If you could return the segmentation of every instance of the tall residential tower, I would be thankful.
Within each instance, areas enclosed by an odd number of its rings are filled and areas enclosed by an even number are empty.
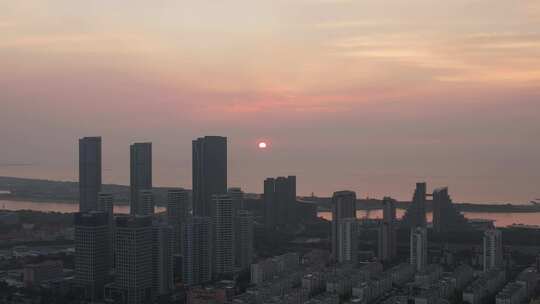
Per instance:
[[[206,136],[192,141],[192,176],[193,198],[193,214],[196,216],[213,216],[215,211],[212,199],[212,195],[226,194],[227,190],[227,138],[218,136]]]
[[[338,260],[341,245],[340,242],[342,233],[341,233],[340,229],[345,226],[341,225],[341,221],[345,219],[352,219],[356,218],[356,193],[352,191],[338,191],[333,194],[332,201],[332,234],[331,238],[332,242],[332,254],[334,259]]]
[[[141,191],[152,191],[152,143],[135,143],[130,146],[130,213],[133,215],[146,215],[148,210],[144,210],[143,206],[139,200]]]
[[[79,140],[79,211],[82,212],[97,210],[98,194],[101,190],[102,180],[102,168],[101,141],[101,137],[85,137],[80,139]]]

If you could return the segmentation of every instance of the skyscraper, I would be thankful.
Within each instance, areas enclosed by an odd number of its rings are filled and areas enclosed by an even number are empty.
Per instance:
[[[233,188],[229,188],[227,193],[230,197],[232,201],[233,207],[233,215],[237,214],[239,210],[245,210],[244,205],[244,192],[238,187],[231,187]]]
[[[336,261],[340,263],[351,263],[355,264],[358,260],[358,240],[360,228],[360,222],[355,218],[341,218],[337,223],[337,254]]]
[[[184,189],[179,188],[177,189],[172,189],[168,190],[167,199],[167,219],[168,223],[172,226],[174,237],[173,246],[174,254],[181,254],[181,243],[182,245],[181,232],[182,224],[185,223],[189,215],[188,196],[188,192]]]
[[[182,273],[183,283],[187,285],[197,285],[211,281],[213,272],[212,269],[213,265],[212,254],[212,219],[208,217],[192,217],[183,225],[182,234],[183,247],[182,250],[183,256],[182,263],[183,261]]]
[[[340,239],[339,236],[340,232],[339,230],[340,226],[339,225],[340,221],[347,218],[356,218],[356,193],[352,191],[339,191],[334,193],[332,199],[332,237],[331,235],[332,243],[332,254],[334,259],[338,260],[339,256]]]
[[[235,217],[235,230],[234,228],[235,236],[235,264],[236,268],[241,270],[249,268],[251,264],[253,258],[254,226],[254,221],[253,217],[249,211],[245,210],[239,210]]]
[[[101,137],[86,137],[79,139],[79,211],[82,212],[97,210],[98,194],[101,190],[102,179],[101,156]]]
[[[116,219],[116,270],[115,287],[122,296],[124,303],[135,304],[139,304],[150,303],[152,299],[153,274],[152,259],[153,250],[152,224],[152,218],[149,216],[118,216]]]
[[[277,213],[275,205],[275,178],[268,178],[264,180],[264,192],[263,196],[264,202],[264,208],[265,230],[270,231],[275,230],[277,225],[276,220],[277,222]]]
[[[216,136],[206,136],[195,140],[192,142],[192,163],[193,207],[193,214],[196,216],[208,216],[212,217],[214,214],[214,208],[212,200],[212,195],[227,193],[227,138]]]
[[[172,242],[174,238],[172,226],[171,226],[166,223],[155,220],[152,225],[152,283],[153,295],[161,295],[169,293],[173,286],[173,246]]]
[[[112,194],[108,193],[100,192],[98,195],[98,210],[107,214],[108,224],[108,255],[107,259],[109,268],[114,268],[114,238],[115,234],[114,213],[114,198]]]
[[[461,231],[471,229],[468,221],[455,207],[448,193],[448,187],[440,188],[434,190],[432,195],[433,199],[433,227],[435,232],[441,233],[455,231]]]
[[[234,271],[235,254],[234,253],[234,232],[233,209],[233,203],[231,197],[228,195],[214,195],[213,198],[216,210],[214,219],[215,235],[215,275],[229,274]]]
[[[417,183],[412,202],[407,209],[405,214],[403,217],[401,222],[404,227],[411,228],[422,227],[426,227],[426,206],[425,208],[426,200],[426,183],[422,182],[423,183]]]
[[[483,265],[484,273],[494,268],[502,266],[503,262],[503,258],[502,237],[501,231],[496,229],[492,229],[484,231],[483,244]]]
[[[395,200],[389,197],[383,197],[383,218],[380,224],[379,231],[378,253],[379,257],[382,261],[386,261],[394,259],[396,255],[396,229],[395,225],[396,219],[396,215]]]
[[[143,189],[138,191],[137,196],[136,205],[137,215],[150,215],[154,214],[154,199],[153,190],[149,189]]]
[[[410,264],[414,266],[415,271],[420,272],[424,270],[427,265],[427,248],[428,244],[427,239],[427,229],[424,227],[418,227],[411,229],[410,238]]]
[[[75,281],[77,286],[81,288],[86,299],[93,300],[100,299],[103,294],[103,288],[106,282],[108,271],[108,253],[108,227],[107,214],[96,211],[92,211],[87,213],[75,213],[74,221],[75,231]]]
[[[138,201],[140,190],[152,190],[152,143],[135,143],[130,146],[130,213],[133,215],[142,215],[146,214],[142,211]]]
[[[289,176],[287,177],[267,178],[264,182],[264,200],[265,220],[267,229],[274,229],[288,225],[294,224],[296,221],[296,176]]]

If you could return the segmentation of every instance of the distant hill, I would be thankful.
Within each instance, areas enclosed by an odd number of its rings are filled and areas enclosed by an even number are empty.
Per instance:
[[[9,191],[9,193],[0,194],[0,198],[4,199],[36,201],[52,201],[61,202],[78,203],[79,190],[78,186],[78,182],[68,181],[57,181],[25,178],[5,177],[0,176],[0,191]],[[115,198],[115,202],[122,203],[128,203],[129,195],[129,186],[113,184],[104,184],[101,191],[112,193]],[[166,192],[171,187],[154,187],[155,198],[157,205],[164,205],[166,201]]]

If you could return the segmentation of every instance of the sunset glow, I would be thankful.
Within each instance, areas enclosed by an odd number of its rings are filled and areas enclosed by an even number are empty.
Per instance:
[[[260,191],[262,177],[296,173],[299,177],[298,193],[309,194],[315,189],[329,195],[338,186],[374,196],[392,195],[400,199],[410,198],[410,185],[420,179],[455,188],[456,200],[525,202],[538,195],[540,141],[536,140],[540,131],[540,6],[536,0],[510,1],[496,0],[412,1],[368,0],[161,1],[123,0],[71,1],[63,0],[20,1],[0,0],[0,136],[3,142],[0,154],[0,175],[76,180],[73,165],[77,157],[69,143],[82,136],[100,134],[104,142],[104,166],[111,169],[103,182],[125,184],[130,180],[125,146],[134,141],[154,141],[156,185],[191,185],[191,139],[208,133],[230,137],[230,183],[245,186],[246,191]],[[258,166],[244,166],[259,161],[260,153],[253,153],[253,141],[262,133],[276,143]],[[14,167],[18,162],[33,165]]]

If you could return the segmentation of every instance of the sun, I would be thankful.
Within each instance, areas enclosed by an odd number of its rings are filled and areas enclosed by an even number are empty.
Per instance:
[[[259,142],[258,144],[258,148],[261,149],[266,149],[267,147],[267,143],[263,141],[264,142]]]

